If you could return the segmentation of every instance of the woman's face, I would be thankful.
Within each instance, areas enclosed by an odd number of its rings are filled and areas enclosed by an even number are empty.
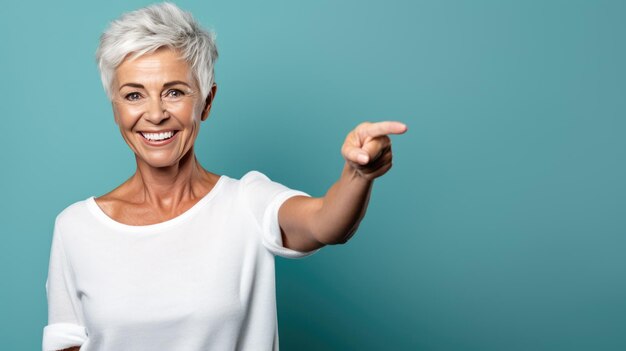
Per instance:
[[[192,148],[199,131],[200,123],[207,118],[216,87],[214,86],[208,99],[203,98],[187,62],[180,58],[177,52],[168,48],[161,48],[153,53],[143,55],[133,60],[125,59],[116,70],[112,90],[113,97],[112,102],[115,119],[126,142],[136,155],[138,162],[143,162],[153,167],[164,167],[177,164]]]

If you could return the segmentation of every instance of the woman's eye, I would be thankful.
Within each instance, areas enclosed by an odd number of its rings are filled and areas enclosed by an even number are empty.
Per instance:
[[[168,91],[167,91],[166,95],[167,97],[176,98],[182,97],[185,94],[180,90],[176,89],[172,89]]]
[[[134,92],[127,94],[125,97],[125,99],[131,101],[135,101],[139,99],[140,98],[140,94],[136,92]]]

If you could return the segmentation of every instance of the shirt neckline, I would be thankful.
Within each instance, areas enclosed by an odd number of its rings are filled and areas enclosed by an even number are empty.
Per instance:
[[[196,213],[218,193],[227,177],[222,174],[211,190],[190,208],[176,217],[170,219],[162,222],[146,225],[131,225],[119,222],[115,220],[105,213],[99,206],[95,200],[95,196],[91,196],[85,200],[88,208],[97,218],[118,230],[130,232],[142,232],[160,230],[179,224],[185,221]]]

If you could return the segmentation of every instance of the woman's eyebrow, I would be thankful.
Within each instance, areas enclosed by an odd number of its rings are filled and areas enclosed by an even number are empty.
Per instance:
[[[177,80],[178,81],[173,81],[165,83],[163,86],[164,88],[179,84],[185,85],[186,86],[190,88],[192,87],[187,83],[186,82]]]
[[[184,85],[190,88],[192,87],[187,83],[183,81],[177,80],[175,81],[168,82],[163,85],[164,89],[165,88],[175,85],[180,84]],[[145,88],[142,84],[129,82],[124,84],[119,87],[120,91],[123,87],[127,86],[131,87],[144,89]]]
[[[137,88],[142,88],[143,90],[144,86],[143,85],[136,83],[126,83],[122,85],[121,85],[119,89],[120,91],[123,87],[127,86]]]

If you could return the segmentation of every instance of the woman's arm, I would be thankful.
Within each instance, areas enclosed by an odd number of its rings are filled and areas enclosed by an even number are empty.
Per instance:
[[[283,233],[283,246],[300,251],[310,251],[326,245],[346,243],[356,231],[360,222],[365,215],[374,179],[383,175],[391,168],[392,154],[389,134],[401,134],[407,131],[407,126],[399,122],[384,122],[372,123],[366,122],[361,124],[348,134],[341,151],[346,161],[341,175],[338,181],[331,186],[323,198],[296,196],[289,199],[281,206],[278,214],[280,227]]]

